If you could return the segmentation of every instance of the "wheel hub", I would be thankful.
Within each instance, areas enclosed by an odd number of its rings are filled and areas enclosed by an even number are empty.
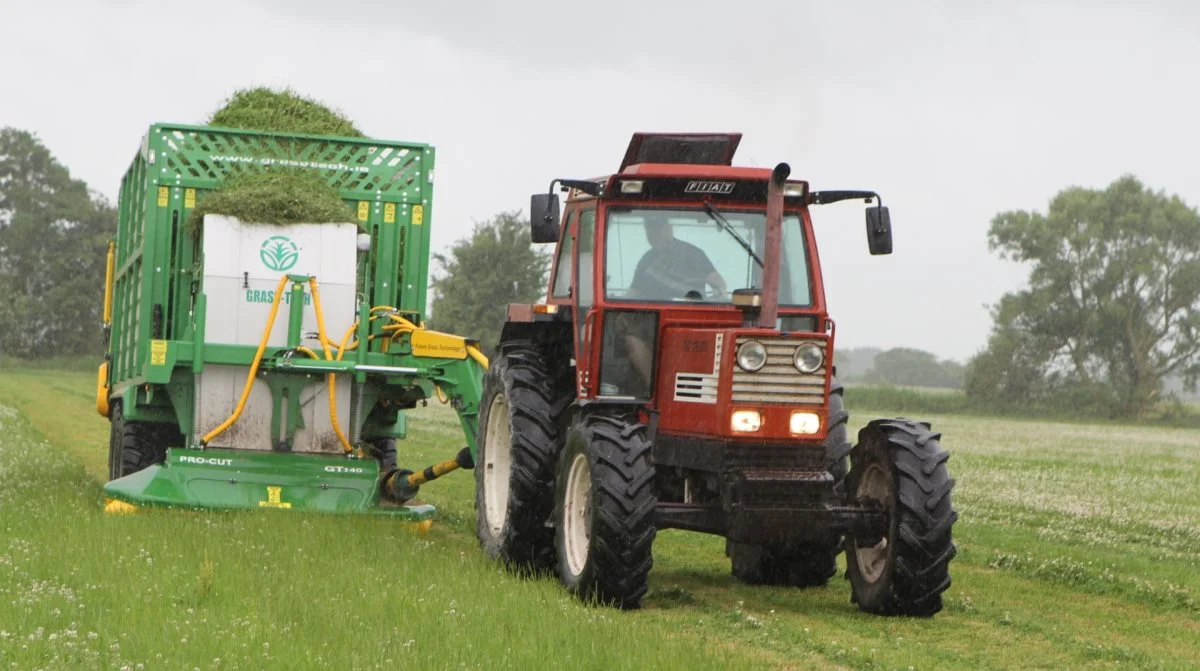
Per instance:
[[[492,533],[498,536],[502,531],[506,521],[512,465],[511,450],[511,427],[509,422],[507,401],[499,394],[494,397],[490,406],[486,429],[483,465],[483,483],[486,521]]]
[[[591,485],[590,470],[585,454],[577,454],[571,465],[565,489],[564,512],[563,516],[565,553],[569,569],[575,575],[581,574],[586,563],[590,542],[590,519]]]
[[[859,537],[855,539],[855,551],[858,566],[863,577],[867,582],[874,583],[882,577],[888,562],[888,533],[881,536],[873,536],[869,538],[870,546],[861,546]],[[861,500],[870,500],[880,503],[883,510],[890,513],[891,481],[884,469],[879,464],[872,464],[865,471],[858,485],[856,495]]]

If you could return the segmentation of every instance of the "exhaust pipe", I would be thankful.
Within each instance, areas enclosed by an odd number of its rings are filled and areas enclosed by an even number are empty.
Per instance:
[[[762,304],[758,317],[758,326],[775,329],[777,322],[780,270],[782,249],[783,186],[790,173],[790,166],[786,163],[779,163],[773,170],[768,183],[767,196],[766,228],[765,247],[766,255],[764,260],[763,277]]]

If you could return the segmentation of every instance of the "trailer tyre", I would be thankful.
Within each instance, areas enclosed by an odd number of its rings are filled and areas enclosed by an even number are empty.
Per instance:
[[[820,543],[776,543],[761,545],[729,542],[728,548],[733,576],[744,583],[799,587],[816,587],[825,585],[837,572],[837,556],[841,551],[842,538],[833,535],[828,541]],[[843,495],[844,483],[848,470],[848,456],[851,449],[847,426],[849,416],[844,405],[843,384],[832,380],[828,419],[829,427],[825,444],[826,469],[833,475],[835,492],[840,499]]]
[[[500,355],[494,358],[484,377],[478,424],[476,483],[477,537],[486,555],[519,572],[552,570],[554,561],[554,536],[549,523],[554,503],[552,488],[559,442],[555,413],[556,389],[544,354],[529,341],[502,345]]]
[[[576,419],[568,433],[556,481],[555,531],[560,579],[570,593],[585,601],[593,600],[625,609],[638,609],[648,588],[648,576],[653,564],[652,546],[656,536],[654,514],[657,503],[650,444],[643,424],[605,415],[592,414]]]
[[[881,537],[870,538],[860,533],[846,536],[847,575],[852,585],[852,599],[862,611],[882,615],[932,616],[943,608],[942,594],[950,586],[949,563],[957,552],[950,529],[958,517],[949,495],[956,481],[949,476],[946,464],[949,454],[939,445],[940,434],[933,432],[928,424],[898,419],[873,421],[859,433],[859,442],[851,452],[851,469],[847,479],[847,489],[852,500],[881,507],[888,514],[887,532]]]
[[[166,454],[166,438],[168,431],[165,425],[125,421],[123,414],[122,404],[118,402],[113,405],[110,424],[109,479],[112,480],[135,473],[155,464],[164,463]]]

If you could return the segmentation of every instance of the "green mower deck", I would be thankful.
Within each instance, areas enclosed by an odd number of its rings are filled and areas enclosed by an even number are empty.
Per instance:
[[[274,509],[326,513],[374,513],[394,516],[409,522],[423,522],[434,518],[435,508],[429,505],[397,505],[379,497],[379,467],[373,459],[353,459],[340,456],[213,449],[168,449],[164,463],[106,483],[103,491],[110,498],[135,506],[195,509]]]

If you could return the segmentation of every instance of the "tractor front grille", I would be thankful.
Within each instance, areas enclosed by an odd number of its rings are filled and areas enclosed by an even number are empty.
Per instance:
[[[732,402],[737,403],[764,403],[798,405],[823,405],[825,398],[825,366],[811,374],[801,374],[793,363],[793,355],[797,347],[805,341],[793,338],[759,338],[767,351],[767,362],[761,370],[753,373],[747,372],[734,364],[732,382]],[[738,346],[750,338],[740,337],[736,340]]]
[[[822,471],[825,467],[825,450],[824,445],[798,442],[781,444],[747,444],[734,442],[726,444],[724,455],[724,471],[782,470],[813,471]]]

